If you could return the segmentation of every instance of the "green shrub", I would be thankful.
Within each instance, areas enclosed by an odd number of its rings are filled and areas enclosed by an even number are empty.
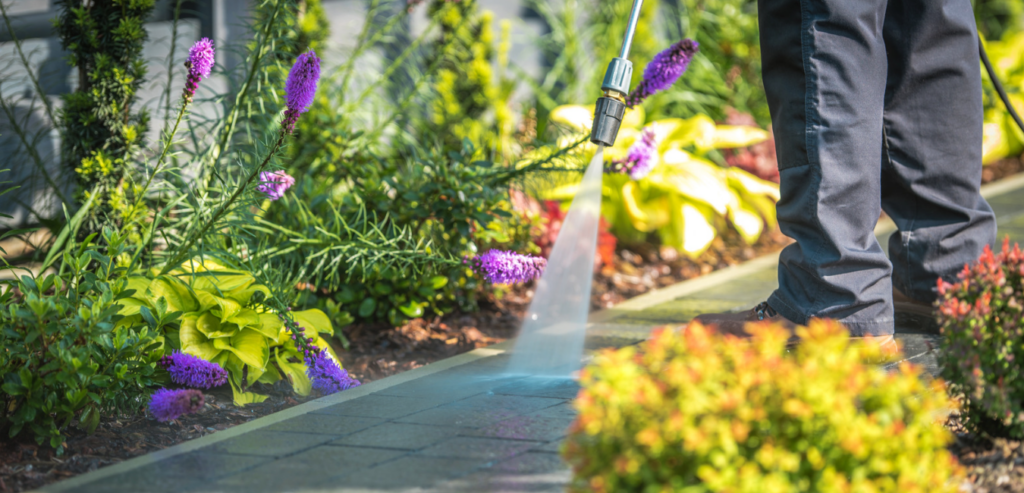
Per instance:
[[[154,384],[155,362],[163,355],[162,325],[174,317],[126,323],[120,311],[126,299],[133,295],[124,269],[117,260],[124,251],[125,238],[108,230],[104,232],[105,249],[86,243],[78,247],[77,255],[65,254],[65,274],[33,279],[27,275],[9,285],[0,298],[0,376],[3,381],[0,396],[0,428],[7,428],[10,437],[29,430],[40,444],[46,441],[60,453],[63,441],[61,431],[75,419],[90,433],[97,425],[102,411],[138,411],[142,396],[148,393],[147,387]]]
[[[973,430],[1019,438],[1024,437],[1024,382],[1021,378],[1024,360],[1024,328],[1021,324],[1024,296],[1024,256],[1017,245],[1010,249],[1008,237],[1000,254],[996,255],[987,247],[975,266],[963,268],[955,285],[939,280],[940,306],[938,318],[943,336],[940,355],[943,377],[949,382],[952,391],[961,394],[965,402],[966,425]]]
[[[774,325],[750,325],[751,341],[720,335],[694,323],[682,331],[660,329],[643,347],[604,351],[581,375],[582,389],[575,404],[580,414],[572,426],[563,453],[574,469],[573,491],[787,492],[795,491],[958,492],[960,468],[945,447],[951,437],[940,421],[948,402],[941,382],[924,383],[919,368],[905,362],[892,374],[872,363],[882,356],[877,345],[851,344],[843,327],[831,322],[816,322],[797,330],[803,341],[797,349],[787,352],[788,331]]]

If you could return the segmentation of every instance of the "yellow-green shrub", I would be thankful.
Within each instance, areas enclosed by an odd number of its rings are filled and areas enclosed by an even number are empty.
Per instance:
[[[581,375],[582,390],[575,404],[579,414],[571,429],[563,454],[574,468],[573,491],[789,492],[804,491],[938,492],[957,491],[961,470],[945,447],[951,434],[939,423],[948,404],[941,382],[924,383],[916,366],[903,363],[898,373],[889,373],[871,362],[881,359],[879,348],[850,342],[846,332],[838,323],[816,322],[798,331],[804,341],[793,352],[786,352],[787,331],[765,324],[751,325],[752,340],[723,336],[694,323],[683,331],[661,330],[639,349],[631,347],[603,352]]]

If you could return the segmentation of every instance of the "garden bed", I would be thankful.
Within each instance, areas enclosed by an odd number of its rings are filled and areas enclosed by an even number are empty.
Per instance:
[[[240,408],[233,405],[229,387],[209,390],[204,410],[170,423],[158,423],[150,415],[104,416],[94,434],[88,435],[72,426],[67,432],[66,453],[57,458],[51,449],[26,439],[0,441],[0,492],[17,492],[35,488],[238,425],[313,399],[296,397],[284,381],[275,386],[263,386],[255,390],[270,396],[265,402]],[[500,297],[491,295],[482,300],[480,312],[427,319],[415,319],[393,330],[383,324],[356,324],[342,329],[351,344],[347,350],[335,345],[346,369],[363,383],[383,378],[513,337],[532,294],[531,284],[510,289]],[[755,245],[745,245],[734,231],[725,231],[698,260],[690,260],[671,249],[649,246],[619,248],[611,265],[604,265],[595,274],[591,301],[592,309],[606,308],[652,290],[706,274],[780,249],[791,241],[777,230],[766,232]],[[954,415],[948,424],[957,437],[952,449],[970,473],[971,492],[1024,492],[1024,443],[1007,440],[983,440],[965,432]],[[983,182],[988,183],[1024,170],[1024,163],[1019,159],[1006,159],[985,167]]]

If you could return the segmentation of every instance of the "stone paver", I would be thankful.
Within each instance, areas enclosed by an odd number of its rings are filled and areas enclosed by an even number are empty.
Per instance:
[[[350,492],[373,491],[535,492],[564,491],[571,474],[557,453],[575,413],[570,404],[580,388],[573,380],[509,375],[504,372],[510,355],[501,346],[480,350],[343,392],[210,436],[49,487],[47,491],[122,492]],[[630,300],[615,308],[594,315],[588,329],[587,348],[617,347],[642,341],[654,326],[680,324],[705,311],[746,309],[767,297],[777,285],[777,265],[767,258]],[[938,370],[932,351],[939,339],[918,321],[898,317],[897,330],[908,360],[935,374]],[[1024,241],[1024,195],[1003,185],[1001,194],[990,199],[1004,234]],[[879,229],[882,242],[892,232]],[[886,365],[895,372],[899,362]]]

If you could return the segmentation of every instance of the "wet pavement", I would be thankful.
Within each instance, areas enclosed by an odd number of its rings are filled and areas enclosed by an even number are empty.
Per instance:
[[[579,387],[572,380],[507,375],[505,370],[510,342],[458,356],[308,403],[221,432],[47,487],[44,491],[116,492],[341,492],[386,491],[544,492],[564,491],[571,474],[558,455],[560,444],[575,414],[570,404]],[[703,311],[744,310],[765,299],[777,285],[776,258],[767,257],[660,290],[592,315],[588,331],[587,348],[617,347],[642,341],[655,326],[684,323]],[[1003,233],[1015,240],[1024,240],[1024,193],[1024,178],[988,189]],[[897,335],[908,359],[934,373],[938,370],[932,350],[938,340],[921,321],[901,316],[897,320]],[[877,232],[882,240],[890,233],[883,225]]]

